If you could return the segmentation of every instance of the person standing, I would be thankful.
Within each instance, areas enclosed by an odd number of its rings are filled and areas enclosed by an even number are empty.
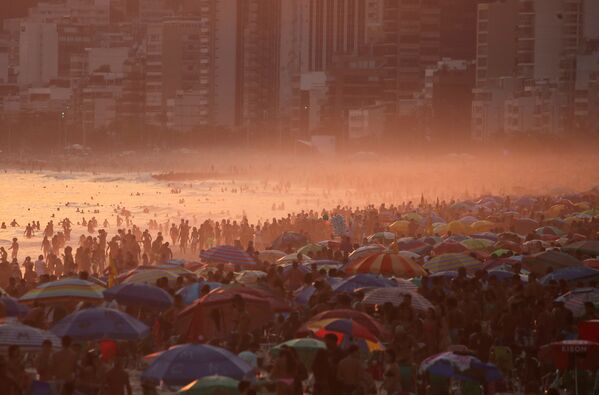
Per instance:
[[[132,388],[130,384],[129,374],[123,369],[121,361],[118,357],[115,361],[114,366],[107,372],[103,381],[102,388],[106,394],[117,395],[132,395]]]
[[[35,261],[34,266],[37,277],[39,278],[42,276],[47,274],[46,263],[44,260],[44,256],[43,255],[39,255],[37,260]]]
[[[19,246],[18,239],[13,237],[11,247],[10,245],[9,250],[11,250],[11,260],[16,260],[18,256]]]

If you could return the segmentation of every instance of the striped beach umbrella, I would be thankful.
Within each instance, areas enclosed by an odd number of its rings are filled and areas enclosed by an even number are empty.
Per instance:
[[[368,305],[382,305],[386,303],[390,303],[396,306],[401,304],[408,294],[411,298],[411,304],[414,309],[425,312],[431,308],[434,308],[433,304],[421,295],[415,292],[395,287],[389,288],[380,288],[374,289],[366,293],[362,303]]]
[[[103,294],[104,288],[94,283],[79,279],[68,278],[41,284],[20,297],[19,301],[22,303],[45,302],[49,302],[58,303],[68,301],[83,301],[100,302],[104,299]]]
[[[450,253],[448,254],[443,254],[432,258],[424,264],[424,268],[433,273],[435,272],[457,270],[462,267],[468,270],[475,270],[483,268],[482,262],[468,255],[457,253]]]
[[[256,263],[251,256],[241,249],[227,245],[219,245],[221,246],[216,246],[200,253],[200,257],[206,261],[214,263],[230,263],[234,265],[253,265]]]
[[[599,302],[599,289],[595,288],[587,287],[589,288],[577,288],[566,293],[562,295],[555,299],[556,302],[563,302],[565,307],[572,311],[575,317],[579,317],[583,316],[585,312],[585,308],[584,306],[585,302],[595,303]]]
[[[365,257],[370,255],[384,252],[386,249],[385,247],[379,244],[369,244],[371,245],[366,245],[358,248],[349,254],[348,258],[350,262],[362,259]]]
[[[382,254],[372,255],[361,260],[349,264],[345,269],[346,272],[354,274],[355,273],[369,273],[408,278],[426,275],[426,271],[413,260],[397,254],[383,253]]]
[[[460,253],[468,251],[468,248],[458,242],[447,240],[437,244],[433,247],[432,251],[435,255],[439,255],[451,253]]]
[[[209,249],[200,253],[200,258],[212,263],[230,263],[234,265],[255,265],[256,261],[247,253],[241,249],[236,247],[225,245],[220,245]]]
[[[10,346],[15,345],[20,347],[26,351],[33,351],[41,349],[42,343],[46,340],[50,340],[55,348],[60,346],[60,340],[52,333],[36,328],[24,325],[17,322],[5,322],[0,324],[0,349],[8,348]]]

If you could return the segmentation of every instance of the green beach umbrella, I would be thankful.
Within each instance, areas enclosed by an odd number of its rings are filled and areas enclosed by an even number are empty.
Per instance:
[[[280,344],[271,349],[270,354],[276,357],[282,348],[287,347],[295,349],[302,363],[308,368],[310,368],[319,349],[326,349],[325,342],[311,338],[300,338],[298,339],[293,339]]]

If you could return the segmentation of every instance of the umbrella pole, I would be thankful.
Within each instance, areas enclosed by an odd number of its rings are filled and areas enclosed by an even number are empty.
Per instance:
[[[577,365],[577,360],[575,356],[574,360],[575,368],[574,370],[575,374],[575,395],[578,395],[578,382]]]

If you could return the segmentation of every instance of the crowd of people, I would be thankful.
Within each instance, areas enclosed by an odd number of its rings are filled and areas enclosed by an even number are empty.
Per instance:
[[[161,312],[141,309],[129,312],[152,328],[151,336],[139,342],[119,345],[119,356],[109,366],[96,353],[85,351],[89,345],[62,338],[62,350],[54,350],[48,341],[33,361],[38,379],[61,382],[61,394],[123,394],[132,390],[124,364],[137,367],[140,357],[186,341],[204,341],[246,356],[270,381],[269,392],[298,395],[309,389],[316,395],[385,393],[390,394],[447,394],[453,381],[417,370],[422,360],[449,349],[474,355],[482,362],[495,364],[503,374],[503,380],[492,383],[465,381],[458,390],[464,394],[505,392],[538,393],[543,388],[572,388],[575,378],[582,394],[596,393],[596,372],[579,372],[577,377],[562,374],[551,386],[547,378],[554,369],[537,359],[540,347],[554,341],[578,338],[578,322],[599,318],[595,304],[585,302],[583,315],[576,315],[556,298],[577,287],[596,288],[599,277],[581,281],[538,281],[553,267],[531,270],[518,257],[569,245],[577,240],[599,240],[599,216],[575,214],[599,207],[599,192],[591,192],[566,198],[550,196],[532,198],[488,197],[469,202],[419,200],[400,204],[301,212],[251,225],[248,220],[206,220],[200,223],[183,218],[172,223],[150,223],[147,230],[129,220],[110,237],[105,229],[96,230],[97,220],[86,221],[84,232],[71,247],[72,222],[67,218],[59,222],[60,232],[51,220],[44,229],[39,258],[26,257],[19,262],[19,244],[16,237],[7,250],[0,246],[0,286],[10,297],[19,298],[38,285],[66,277],[104,280],[111,286],[139,267],[165,266],[178,257],[196,256],[217,245],[235,245],[256,260],[251,269],[265,273],[254,284],[289,307],[284,314],[276,314],[267,322],[259,321],[248,312],[242,296],[235,300],[231,332],[210,336],[200,334],[193,340],[177,321],[186,308],[181,290],[199,280],[198,299],[211,293],[210,283],[233,285],[242,268],[224,263],[187,262],[187,267],[201,269],[195,276],[181,275],[174,283],[162,278],[155,283],[174,297],[173,307]],[[336,292],[333,279],[348,278],[352,252],[378,241],[390,254],[402,251],[402,240],[431,240],[430,247],[415,260],[421,265],[435,255],[435,244],[464,239],[445,225],[467,216],[493,223],[486,233],[495,237],[495,248],[508,249],[501,262],[513,273],[507,280],[490,275],[490,265],[499,259],[489,251],[466,252],[482,262],[477,270],[460,269],[452,277],[428,276],[413,281],[418,294],[433,306],[425,310],[414,307],[409,291],[400,303],[364,304],[367,289],[357,289],[353,292]],[[379,337],[385,351],[369,354],[353,343],[340,343],[339,335],[330,333],[323,337],[327,348],[318,351],[311,366],[305,366],[292,348],[286,348],[275,358],[264,357],[262,345],[291,340],[306,332],[306,323],[321,313],[347,309],[368,315],[382,327]],[[0,366],[0,388],[9,388],[5,394],[23,394],[28,382],[20,349],[12,346]],[[21,320],[25,324],[46,330],[74,310],[88,307],[84,304],[47,305],[35,303]],[[561,234],[541,235],[533,229],[521,233],[514,223],[522,218],[559,228]],[[299,245],[279,237],[293,231],[303,243],[324,241],[320,250],[295,254]],[[261,252],[275,249],[296,255],[289,266],[261,259]],[[242,395],[261,391],[257,383],[243,380],[238,387]],[[388,239],[392,222],[407,217],[405,228]],[[34,221],[24,228],[25,237],[34,237],[41,225]],[[298,302],[297,295],[311,286],[312,292],[304,303]],[[580,262],[597,258],[589,253],[573,252]],[[337,261],[338,267],[319,268],[316,261]],[[501,243],[503,235],[509,235],[509,243]]]

